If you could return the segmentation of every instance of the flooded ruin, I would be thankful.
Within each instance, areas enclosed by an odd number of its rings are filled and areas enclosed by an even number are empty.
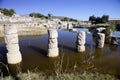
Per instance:
[[[26,72],[28,70],[38,72],[43,72],[49,74],[53,74],[55,71],[59,66],[55,65],[62,61],[62,68],[64,71],[65,72],[78,72],[83,71],[96,72],[115,75],[120,75],[120,45],[115,45],[105,44],[103,48],[99,49],[98,49],[94,46],[96,45],[93,39],[92,34],[93,33],[86,34],[85,52],[77,52],[77,48],[76,44],[77,38],[77,33],[67,30],[60,30],[59,28],[58,33],[58,39],[59,55],[58,57],[52,58],[47,57],[48,45],[48,34],[43,35],[31,36],[20,36],[19,39],[19,45],[22,56],[22,61],[20,69],[22,72]],[[0,38],[0,58],[2,62],[7,63],[6,55],[7,51],[5,45],[4,38]],[[88,31],[88,29],[78,29],[78,31]],[[15,68],[14,70],[12,66],[11,71],[13,71],[14,73]]]

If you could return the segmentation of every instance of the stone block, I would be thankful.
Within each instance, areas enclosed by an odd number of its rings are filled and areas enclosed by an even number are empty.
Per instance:
[[[76,38],[84,40],[86,39],[86,33],[84,31],[80,31],[79,33],[78,31],[78,37]]]
[[[7,60],[9,64],[16,64],[21,62],[22,61],[22,57],[20,52],[15,52],[14,54],[9,52],[7,54]]]
[[[99,48],[103,48],[104,46],[105,38],[105,34],[103,33],[98,33],[96,39],[96,47]]]
[[[78,33],[77,38],[77,44],[83,46],[85,44],[86,40],[86,33],[83,31],[82,31]]]
[[[14,53],[19,51],[19,45],[17,44],[7,44],[6,47],[8,51],[9,52]]]
[[[17,33],[17,30],[15,26],[7,25],[5,25],[4,28],[4,34],[12,34]]]
[[[48,49],[48,55],[46,56],[51,57],[57,57],[59,54],[59,49],[57,48],[51,48],[53,49]]]
[[[50,37],[49,42],[50,44],[55,43],[59,42],[58,41],[57,38],[53,38],[52,40]]]
[[[58,38],[58,34],[56,29],[49,29],[48,32],[49,38]]]
[[[77,45],[77,51],[80,52],[84,52],[85,50],[85,46],[83,46]]]
[[[48,46],[49,49],[56,48],[58,48],[58,42],[54,42],[56,43],[49,43]]]
[[[17,44],[18,42],[18,34],[11,34],[7,35],[8,34],[4,35],[5,43],[8,44]]]

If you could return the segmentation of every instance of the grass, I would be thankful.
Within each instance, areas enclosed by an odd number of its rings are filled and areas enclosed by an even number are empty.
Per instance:
[[[103,26],[101,27],[109,26],[109,24],[105,23],[96,23],[98,24],[94,24],[90,26],[95,26],[99,27]]]
[[[22,73],[21,68],[20,70],[20,66],[17,68],[18,72],[19,73],[15,75],[11,75],[9,72],[9,76],[3,77],[3,75],[0,76],[0,80],[117,80],[116,77],[108,74],[101,74],[96,72],[92,73],[88,72],[89,70],[94,69],[94,63],[93,65],[91,61],[93,61],[94,57],[92,53],[92,51],[88,51],[90,52],[86,55],[85,54],[84,61],[83,60],[82,64],[87,64],[88,66],[84,71],[76,72],[75,70],[75,66],[76,68],[77,64],[73,65],[74,69],[73,67],[72,72],[68,72],[66,71],[70,69],[68,67],[70,63],[69,60],[69,56],[67,59],[66,68],[63,68],[64,60],[63,61],[64,57],[64,54],[58,58],[54,64],[54,65],[53,73],[55,74],[48,75],[44,73],[38,72],[33,72],[28,70],[26,73]],[[9,71],[8,67],[4,64],[1,64],[6,67],[8,71]],[[2,72],[1,73],[2,75]]]
[[[116,29],[115,25],[110,25],[110,26],[106,28],[106,36],[111,36],[112,34]]]
[[[19,74],[15,77],[10,76],[8,77],[3,78],[3,80],[115,80],[115,78],[109,75],[96,74],[88,73],[85,72],[81,74],[82,73],[76,73],[66,74],[62,74],[58,76],[53,75],[49,76],[44,76],[37,73],[33,73],[28,71],[27,73],[21,73]]]
[[[108,24],[104,23],[100,23],[96,24],[96,26],[108,26]]]
[[[56,74],[47,75],[43,73],[37,72],[33,72],[28,70],[26,73],[22,73],[21,69],[20,71],[19,69],[21,68],[18,68],[19,72],[18,74],[14,75],[15,76],[10,75],[6,77],[1,76],[3,75],[0,76],[0,80],[115,80],[117,79],[113,76],[106,74],[100,74],[96,72],[95,73],[91,73],[87,72],[87,70],[86,68],[86,71],[76,72],[75,72],[73,68],[73,72],[69,73],[65,72],[68,70],[69,63],[69,59],[68,57],[68,62],[67,60],[65,71],[63,68],[63,61],[64,55],[63,55],[60,57],[59,58],[55,63],[54,66],[54,70],[52,71]],[[91,61],[93,58],[92,54],[88,54],[85,58],[84,62],[82,63],[87,63],[87,64],[91,65]],[[6,68],[8,67],[4,65]],[[88,68],[91,67],[91,66],[88,67]],[[75,66],[74,64],[73,66]]]

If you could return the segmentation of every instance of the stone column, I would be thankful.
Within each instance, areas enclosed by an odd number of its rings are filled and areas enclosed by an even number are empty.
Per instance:
[[[98,33],[105,33],[106,32],[106,28],[100,27],[101,28],[96,28],[93,32],[93,37],[96,37]]]
[[[18,37],[17,30],[15,26],[10,23],[5,25],[4,26],[4,36],[6,47],[8,52],[7,53],[7,58],[8,64],[16,64],[21,62],[22,61],[22,57],[20,51],[19,50]]]
[[[71,23],[67,23],[67,29],[73,29],[73,27]]]
[[[48,32],[49,37],[48,42],[48,55],[46,56],[51,57],[57,57],[59,54],[58,42],[57,37],[58,39],[58,34],[56,29],[49,29]]]
[[[112,36],[111,39],[111,41],[110,41],[112,45],[118,45],[119,38],[115,36]]]
[[[80,31],[79,33],[78,31],[77,40],[77,51],[80,52],[84,52],[85,50],[85,45],[86,37],[86,33],[84,31]]]
[[[103,33],[98,33],[96,37],[96,47],[99,48],[103,48],[104,46],[105,38],[105,34]]]

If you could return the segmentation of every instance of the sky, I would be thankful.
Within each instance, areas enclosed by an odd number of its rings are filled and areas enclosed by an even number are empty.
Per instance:
[[[109,15],[110,18],[120,18],[120,0],[0,0],[0,8],[4,8],[11,9],[11,8],[15,10],[17,14],[28,14],[33,12],[37,12],[47,15],[49,13],[50,13],[55,16],[64,16],[77,19],[82,20],[88,20],[89,18],[89,16],[94,15],[98,17],[101,17],[103,15]]]

